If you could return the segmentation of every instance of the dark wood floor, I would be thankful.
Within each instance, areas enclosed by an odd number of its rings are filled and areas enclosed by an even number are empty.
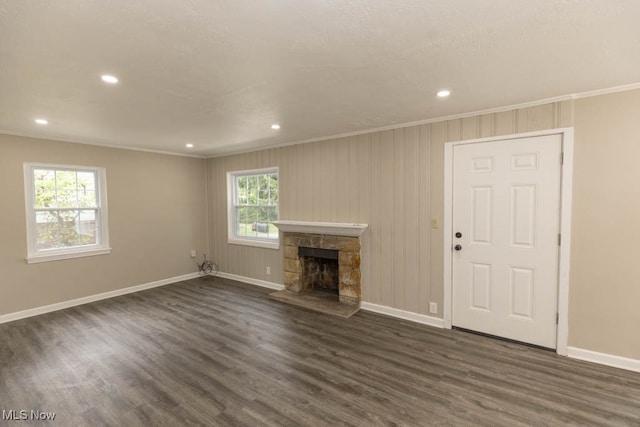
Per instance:
[[[361,311],[348,320],[311,312],[267,299],[268,290],[227,281],[196,279],[6,324],[0,325],[0,410],[56,411],[56,425],[173,425],[194,424],[222,426],[381,425],[640,425],[640,374],[563,358],[547,351],[451,330],[442,330]],[[41,425],[46,423],[12,422],[17,425]]]

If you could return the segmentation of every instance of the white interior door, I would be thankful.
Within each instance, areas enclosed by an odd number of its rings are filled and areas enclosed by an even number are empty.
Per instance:
[[[459,145],[453,148],[453,184],[452,325],[550,348],[556,348],[560,214],[561,162],[562,142],[560,134],[537,137]]]

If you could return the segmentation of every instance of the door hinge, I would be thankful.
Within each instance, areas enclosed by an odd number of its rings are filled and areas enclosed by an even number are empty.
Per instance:
[[[559,324],[559,313],[556,313],[556,324]]]
[[[558,246],[561,246],[561,235],[559,232],[558,237]]]
[[[564,161],[564,152],[561,152],[560,161],[561,165],[563,165]]]

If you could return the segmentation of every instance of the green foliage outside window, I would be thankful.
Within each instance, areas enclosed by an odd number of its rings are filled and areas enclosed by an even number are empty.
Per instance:
[[[48,169],[33,169],[34,197],[34,208],[36,217],[37,249],[50,249],[85,245],[97,243],[96,236],[97,195],[96,188],[96,176],[94,172],[90,171],[60,170]]]
[[[274,239],[278,239],[278,230],[272,223],[278,219],[278,173],[255,175],[241,175],[235,177],[236,198],[235,202],[236,216],[236,230],[237,236],[241,236]]]

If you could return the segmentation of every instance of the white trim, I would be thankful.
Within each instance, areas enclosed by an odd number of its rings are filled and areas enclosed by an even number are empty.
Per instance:
[[[92,248],[96,245],[92,245],[89,250],[83,247],[77,248],[73,251],[63,252],[57,252],[54,254],[46,255],[48,254],[31,255],[25,258],[27,263],[29,264],[53,261],[85,257],[101,255],[110,254],[113,249],[109,247],[105,248],[101,247],[96,249]]]
[[[571,237],[572,205],[573,171],[574,128],[568,128],[563,131],[562,138],[562,144],[563,160],[561,182],[561,222],[560,226],[561,240],[559,260],[558,316],[557,337],[557,353],[561,355],[567,355],[568,347],[569,325],[568,311],[569,303],[570,263]]]
[[[443,320],[438,318],[385,306],[362,301],[359,306],[363,310],[386,315],[396,318],[440,328],[443,328]],[[280,290],[285,289],[283,285],[276,283],[234,274],[222,272],[218,272],[215,276],[262,287],[275,290]]]
[[[227,243],[232,244],[258,247],[278,250],[280,246],[280,238],[275,239],[247,237],[241,237],[236,235],[235,222],[236,217],[235,204],[235,178],[239,176],[250,175],[270,174],[275,173],[279,177],[279,166],[265,168],[235,171],[229,171],[226,173],[227,195]],[[278,212],[279,210],[279,202],[278,204]],[[279,190],[279,181],[278,188]]]
[[[640,89],[640,82],[612,87],[600,89],[593,90],[585,92],[578,93],[570,95],[571,99],[579,99],[584,98],[604,95],[621,92],[633,90]]]
[[[72,307],[136,292],[144,290],[195,278],[200,277],[200,274],[196,272],[174,277],[120,289],[92,295],[49,305],[24,310],[8,314],[0,315],[0,324],[39,315]]]
[[[368,224],[343,223],[323,222],[293,221],[291,220],[280,220],[274,221],[274,225],[281,231],[286,232],[292,232],[316,234],[335,235],[341,236],[358,237],[362,235],[367,228]]]
[[[452,328],[452,256],[451,252],[452,242],[453,164],[453,148],[457,145],[516,139],[552,135],[561,135],[562,139],[564,158],[561,175],[562,196],[561,205],[561,235],[562,243],[560,249],[559,258],[558,295],[558,318],[556,352],[561,355],[567,355],[568,337],[569,281],[570,258],[571,221],[573,158],[573,141],[574,135],[573,128],[561,128],[541,131],[499,136],[445,143],[444,152],[445,187],[444,224],[444,299],[443,308],[444,328]]]
[[[72,139],[64,139],[48,136],[35,135],[0,129],[0,134],[77,144],[136,151],[167,155],[206,159],[223,157],[259,151],[302,144],[356,136],[371,133],[445,121],[513,110],[537,106],[551,103],[597,96],[640,89],[640,82],[624,85],[564,95],[528,102],[458,114],[411,122],[338,134],[328,136],[291,141],[278,144],[267,145],[241,150],[235,150],[212,154],[204,153],[200,155],[125,146],[107,143],[81,141]]]
[[[457,114],[386,126],[373,128],[321,137],[300,140],[240,150],[208,155],[207,158],[215,158],[247,153],[308,143],[317,142],[350,137],[371,133],[441,122],[477,116],[533,107],[556,102],[560,102],[615,93],[640,89],[640,82],[630,84],[578,93],[564,95],[548,98],[527,102]]]
[[[276,283],[248,277],[229,273],[219,272],[214,275],[217,277],[224,278],[258,286],[275,290],[280,290],[285,289],[283,285]]]
[[[28,264],[107,254],[111,253],[111,248],[109,244],[109,233],[106,168],[94,166],[67,165],[29,162],[23,164],[24,179],[27,250],[26,260]],[[42,250],[37,250],[37,229],[35,209],[34,178],[34,171],[37,167],[57,171],[63,170],[75,172],[80,171],[92,172],[95,176],[96,184],[95,194],[97,206],[90,210],[95,210],[99,233],[96,237],[97,244]]]
[[[413,322],[427,325],[439,328],[444,328],[443,319],[421,314],[398,309],[386,306],[371,303],[362,301],[360,304],[360,309],[367,311],[385,315]]]
[[[568,347],[567,357],[590,362],[622,369],[636,372],[640,372],[640,360],[604,353],[573,347]]]
[[[133,147],[129,146],[122,146],[114,144],[82,141],[72,139],[63,139],[53,136],[43,136],[0,129],[0,134],[43,140],[48,141],[53,141],[65,143],[85,145],[107,148],[114,149],[118,149],[150,153],[155,154],[167,155],[185,157],[204,159],[209,158],[205,155],[190,154],[166,151]]]
[[[257,240],[247,238],[245,239],[230,237],[227,241],[228,244],[233,244],[238,245],[258,247],[263,248],[274,249],[278,250],[280,246],[279,241]]]

